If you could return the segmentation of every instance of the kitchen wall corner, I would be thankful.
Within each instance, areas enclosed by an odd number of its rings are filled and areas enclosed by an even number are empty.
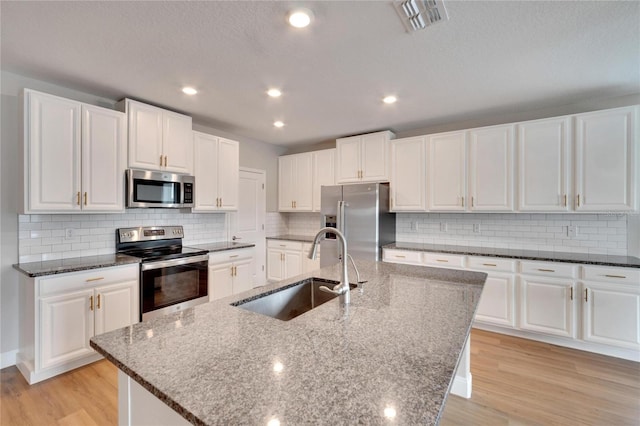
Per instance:
[[[627,220],[628,226],[628,256],[640,257],[640,212],[635,213],[630,213]]]

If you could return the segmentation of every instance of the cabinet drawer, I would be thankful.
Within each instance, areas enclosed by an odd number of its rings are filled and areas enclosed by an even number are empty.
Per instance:
[[[467,260],[467,267],[470,269],[486,271],[514,272],[515,272],[516,268],[516,261],[514,260],[486,257],[477,257],[469,256]]]
[[[209,253],[209,265],[213,265],[228,262],[233,262],[244,259],[253,258],[253,248],[248,248],[242,249],[227,250],[220,252]]]
[[[422,264],[422,253],[417,251],[400,250],[390,249],[383,249],[383,260],[392,263],[402,263],[418,265]]]
[[[520,273],[525,274],[554,277],[561,277],[574,278],[576,274],[577,265],[573,264],[554,262],[544,262],[522,261],[520,263]]]
[[[296,250],[301,251],[303,243],[298,241],[278,240],[268,240],[267,245],[268,248],[284,249],[289,250]]]
[[[36,279],[40,296],[47,296],[65,292],[83,289],[88,289],[114,282],[119,282],[129,280],[138,280],[139,276],[139,264],[131,264],[131,265],[115,267],[93,269],[88,271],[77,272],[44,277]]]
[[[465,256],[444,254],[434,253],[423,253],[423,263],[426,265],[442,267],[463,268],[465,263]]]
[[[608,267],[582,266],[582,279],[590,281],[600,281],[616,283],[640,284],[640,269],[624,268]]]

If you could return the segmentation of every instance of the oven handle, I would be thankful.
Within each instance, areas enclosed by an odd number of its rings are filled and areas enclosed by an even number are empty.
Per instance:
[[[184,258],[175,259],[164,261],[157,261],[146,263],[141,263],[141,271],[151,270],[156,269],[187,264],[196,263],[204,261],[208,261],[208,254],[204,254],[206,255],[192,256]]]

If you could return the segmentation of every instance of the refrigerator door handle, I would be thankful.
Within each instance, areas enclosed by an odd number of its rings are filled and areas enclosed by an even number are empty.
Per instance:
[[[337,221],[336,225],[338,230],[344,234],[345,230],[345,204],[346,204],[343,200],[339,200],[337,204]],[[340,248],[338,246],[337,250],[338,250],[337,256],[338,254],[338,260],[342,260],[343,255]]]

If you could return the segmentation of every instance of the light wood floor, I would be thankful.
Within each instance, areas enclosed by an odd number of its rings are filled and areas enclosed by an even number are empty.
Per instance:
[[[473,329],[471,349],[471,363],[473,379],[473,397],[468,400],[454,396],[448,398],[441,426],[463,425],[604,425],[640,425],[640,364],[632,362]],[[101,361],[29,387],[14,366],[1,370],[0,426],[24,425],[85,425],[117,425],[117,371],[108,361]]]

